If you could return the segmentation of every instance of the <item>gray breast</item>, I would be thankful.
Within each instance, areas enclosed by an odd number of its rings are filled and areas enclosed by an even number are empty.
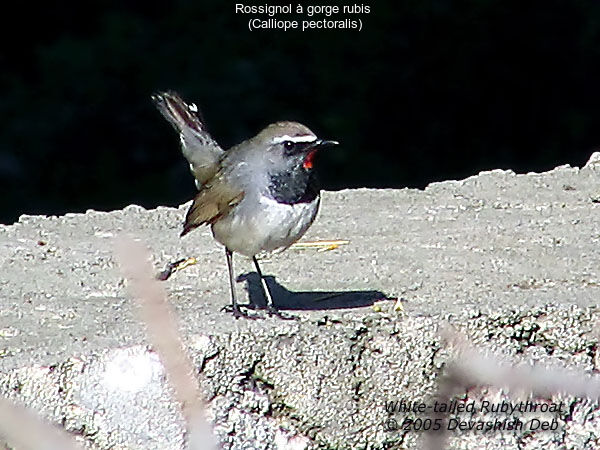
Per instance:
[[[292,204],[281,203],[267,196],[261,195],[258,199],[246,198],[226,216],[215,223],[212,228],[215,239],[231,250],[249,257],[265,252],[270,252],[285,249],[302,237],[313,222],[318,211],[320,200],[318,194],[312,201]]]

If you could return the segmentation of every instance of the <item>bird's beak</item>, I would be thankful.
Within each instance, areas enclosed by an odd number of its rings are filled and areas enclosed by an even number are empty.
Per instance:
[[[303,167],[306,169],[312,169],[313,165],[313,160],[315,155],[320,148],[327,146],[337,145],[340,144],[336,141],[326,140],[319,140],[313,142],[309,149],[309,151],[303,162]]]
[[[338,141],[328,140],[317,140],[315,143],[315,147],[323,147],[330,146],[339,145],[339,143]]]

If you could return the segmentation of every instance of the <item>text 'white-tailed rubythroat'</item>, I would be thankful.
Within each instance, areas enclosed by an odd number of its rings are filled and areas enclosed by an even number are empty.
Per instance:
[[[186,103],[175,92],[160,92],[152,97],[158,109],[179,133],[183,153],[195,178],[198,191],[187,213],[181,237],[185,235],[198,226],[206,224],[211,225],[214,238],[225,246],[229,275],[233,312],[236,317],[243,315],[236,298],[232,259],[233,252],[252,258],[261,281],[269,312],[279,315],[256,258],[258,254],[284,250],[302,237],[315,219],[320,201],[320,194],[313,172],[313,160],[317,150],[324,146],[339,144],[335,141],[320,140],[308,127],[296,122],[284,121],[271,124],[255,136],[225,151],[215,141],[207,131],[195,105]]]

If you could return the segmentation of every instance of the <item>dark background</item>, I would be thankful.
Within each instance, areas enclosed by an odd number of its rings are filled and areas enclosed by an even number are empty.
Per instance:
[[[486,169],[510,168],[518,172],[546,170],[560,164],[582,165],[600,144],[600,1],[543,0],[371,1],[371,14],[361,15],[363,31],[247,31],[248,15],[236,15],[233,1],[206,2],[181,0],[161,3],[122,1],[109,8],[106,2],[57,2],[44,9],[32,4],[13,16],[5,15],[0,60],[0,223],[13,223],[21,213],[58,214],[90,208],[108,210],[135,203],[149,207],[180,204],[192,197],[195,189],[175,133],[153,107],[149,95],[157,89],[173,89],[200,106],[213,136],[226,147],[254,134],[270,122],[282,119],[300,120],[322,137],[339,140],[344,145],[320,154],[318,167],[324,187],[423,187],[432,181],[465,177]]]

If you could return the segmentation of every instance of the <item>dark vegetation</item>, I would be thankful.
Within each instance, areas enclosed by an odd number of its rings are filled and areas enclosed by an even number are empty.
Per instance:
[[[57,214],[91,208],[108,210],[136,202],[147,207],[179,204],[191,198],[195,189],[173,132],[151,104],[150,95],[156,89],[174,89],[200,106],[214,137],[226,147],[253,134],[268,123],[282,118],[302,121],[323,137],[339,140],[343,145],[321,155],[317,164],[324,186],[331,189],[347,187],[422,187],[435,180],[465,177],[484,169],[510,168],[518,172],[546,170],[560,164],[582,165],[600,142],[600,3],[593,0],[539,0],[379,1],[369,3],[372,13],[362,16],[363,31],[247,31],[248,16],[234,14],[234,2],[177,1],[159,3],[123,1],[107,7],[105,2],[57,2],[43,6],[23,3],[22,11],[6,17],[0,54],[0,223],[10,223],[23,213]]]

